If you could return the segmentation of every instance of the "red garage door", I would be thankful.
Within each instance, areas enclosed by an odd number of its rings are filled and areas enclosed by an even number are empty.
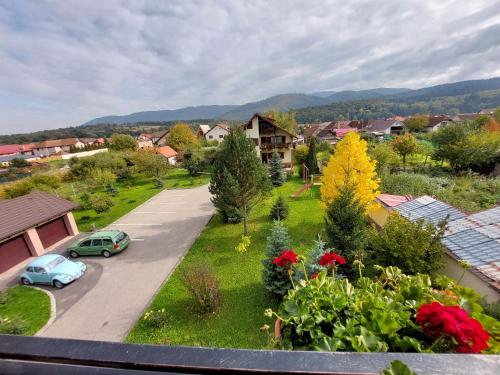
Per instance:
[[[31,256],[29,249],[22,235],[12,239],[2,243],[0,243],[0,273],[5,271],[9,269],[19,263]]]
[[[46,248],[65,238],[69,234],[65,225],[63,218],[59,218],[50,222],[39,227],[37,227],[37,231],[40,238],[43,246]]]

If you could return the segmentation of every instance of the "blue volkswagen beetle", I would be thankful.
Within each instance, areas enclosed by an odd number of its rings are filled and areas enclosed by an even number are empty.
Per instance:
[[[83,275],[86,269],[86,265],[81,262],[73,262],[60,255],[54,254],[47,254],[37,258],[27,265],[26,269],[20,276],[21,283],[25,285],[38,284],[43,284],[52,285],[58,288],[62,288],[66,285],[79,278]]]

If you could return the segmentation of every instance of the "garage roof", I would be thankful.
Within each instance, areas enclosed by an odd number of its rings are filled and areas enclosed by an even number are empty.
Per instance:
[[[70,201],[44,192],[34,192],[27,195],[15,198],[0,201],[0,241],[4,239],[20,233],[30,228],[41,224],[66,213],[77,207],[77,205]]]

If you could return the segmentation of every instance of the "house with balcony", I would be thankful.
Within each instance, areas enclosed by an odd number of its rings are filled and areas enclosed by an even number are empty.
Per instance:
[[[294,159],[294,145],[293,141],[296,136],[287,130],[279,127],[272,118],[266,117],[256,112],[252,117],[244,126],[247,137],[251,139],[254,143],[257,151],[263,163],[268,163],[271,159],[272,155],[275,151],[278,152],[282,160],[283,166],[286,168],[292,168]]]

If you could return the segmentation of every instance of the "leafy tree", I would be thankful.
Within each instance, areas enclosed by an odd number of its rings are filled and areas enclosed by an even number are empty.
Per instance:
[[[335,152],[323,172],[321,191],[322,201],[327,206],[335,200],[341,193],[344,188],[349,188],[354,190],[355,194],[355,198],[367,211],[375,206],[374,200],[378,194],[379,181],[375,170],[376,162],[369,157],[367,153],[367,142],[361,139],[357,133],[353,132],[349,132],[336,146]]]
[[[410,133],[405,133],[405,134],[397,136],[392,140],[391,144],[394,149],[398,154],[402,156],[403,160],[403,165],[407,164],[406,163],[406,156],[415,152],[418,146],[416,138]]]
[[[9,198],[13,198],[26,195],[30,193],[35,189],[35,185],[33,183],[31,179],[26,179],[10,185],[9,186],[4,188],[4,192]]]
[[[270,218],[274,220],[283,220],[288,216],[289,212],[289,208],[288,204],[285,200],[281,194],[276,201],[271,209],[270,214]]]
[[[412,116],[414,117],[405,118],[404,123],[407,129],[411,132],[420,132],[426,128],[426,127],[429,123],[429,117],[427,116]]]
[[[144,173],[148,177],[160,178],[165,175],[168,170],[170,166],[164,156],[151,150],[141,150],[136,153],[134,160],[136,168],[139,172]]]
[[[389,168],[394,166],[398,166],[400,162],[399,156],[389,144],[385,142],[377,144],[369,150],[369,154],[372,159],[376,160],[376,170],[378,174],[380,174]]]
[[[171,147],[175,150],[182,156],[186,148],[189,147],[194,148],[199,146],[199,142],[198,139],[191,129],[188,124],[184,123],[178,123],[170,129],[166,140],[166,144]]]
[[[417,152],[422,155],[425,156],[424,164],[425,166],[429,158],[433,155],[434,149],[434,148],[431,142],[425,141],[419,141],[418,144],[416,152]]]
[[[395,213],[390,215],[385,226],[380,230],[373,228],[369,231],[368,254],[375,264],[386,266],[394,265],[401,269],[403,273],[412,274],[435,274],[443,265],[443,259],[446,249],[441,240],[445,232],[446,221],[444,221],[435,226],[434,224],[420,220],[413,222]]]
[[[115,150],[123,151],[128,150],[136,150],[137,148],[137,143],[135,139],[131,136],[127,134],[113,134],[111,138],[112,140],[111,147]]]
[[[272,293],[279,296],[283,296],[292,287],[290,277],[284,269],[273,263],[273,260],[277,257],[281,255],[282,251],[290,249],[291,245],[291,240],[287,229],[281,221],[275,221],[270,235],[267,239],[266,258],[262,261],[263,267],[262,278],[265,288]]]
[[[309,147],[305,144],[301,144],[303,145],[298,145],[295,149],[294,155],[295,157],[295,161],[297,164],[301,164],[305,162],[306,157],[308,153]]]
[[[192,150],[189,148],[185,150],[183,160],[183,165],[187,170],[190,176],[197,176],[203,171],[204,167],[204,161],[200,153],[196,150]]]
[[[113,173],[111,171],[104,169],[96,168],[91,171],[91,172],[89,176],[89,182],[91,186],[97,187],[101,187],[106,186],[112,184],[116,182],[117,176]]]
[[[100,214],[108,211],[114,206],[114,202],[113,201],[110,197],[106,195],[96,194],[91,199],[91,205],[94,210],[97,214]]]
[[[244,234],[248,236],[248,215],[253,205],[270,192],[271,185],[267,169],[262,163],[255,151],[255,147],[252,141],[248,139],[241,128],[232,128],[222,144],[221,148],[215,159],[209,190],[213,195],[212,201],[226,222],[237,222],[239,213],[244,225]]]
[[[328,205],[325,219],[326,229],[330,245],[336,249],[336,252],[342,255],[346,258],[347,262],[342,268],[342,273],[351,278],[356,276],[356,271],[353,262],[358,258],[362,258],[364,248],[366,241],[365,209],[363,205],[356,197],[356,192],[354,188],[345,186],[341,189],[338,196]]]
[[[305,159],[305,164],[308,169],[309,169],[309,173],[310,175],[317,174],[319,171],[317,158],[316,153],[316,139],[313,137],[309,143],[308,152]]]
[[[500,107],[497,107],[495,111],[494,112],[493,117],[497,123],[500,123]]]
[[[274,153],[273,151],[272,157],[270,163],[270,171],[271,181],[274,186],[282,186],[285,181],[286,177],[283,168],[282,162],[279,153],[275,151]]]
[[[276,109],[271,109],[266,115],[271,118],[273,118],[274,122],[280,127],[290,132],[295,133],[296,128],[297,124],[295,117],[295,112],[281,112]]]
[[[11,167],[16,168],[21,168],[29,166],[29,164],[25,159],[21,158],[15,158],[11,160],[10,165]]]

